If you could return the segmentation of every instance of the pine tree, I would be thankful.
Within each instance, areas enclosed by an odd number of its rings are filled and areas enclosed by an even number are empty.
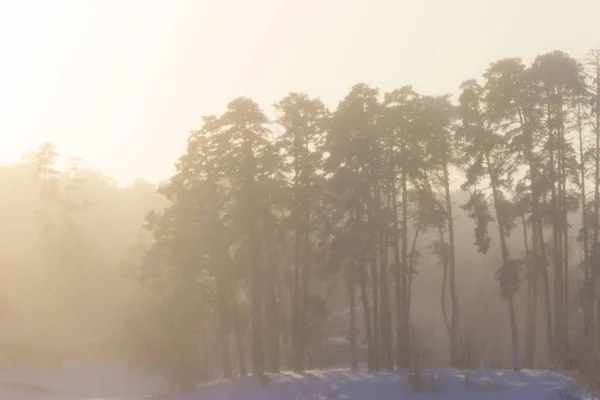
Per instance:
[[[480,252],[487,252],[491,241],[487,233],[487,225],[492,219],[486,197],[478,185],[483,178],[488,179],[491,186],[493,205],[499,233],[502,262],[497,272],[502,297],[506,299],[509,313],[512,344],[513,370],[519,370],[519,352],[517,326],[514,302],[514,296],[518,287],[519,262],[511,257],[506,239],[514,225],[510,204],[504,193],[506,189],[511,187],[511,176],[514,166],[507,150],[506,141],[490,119],[489,109],[484,102],[484,90],[474,79],[463,83],[461,87],[462,91],[459,100],[459,113],[462,120],[461,132],[466,142],[465,152],[470,161],[466,170],[467,181],[463,185],[463,189],[471,188],[471,199],[462,208],[470,212],[470,217],[476,220],[476,244]]]
[[[299,372],[303,370],[306,351],[306,339],[307,315],[309,292],[310,269],[313,262],[311,238],[311,215],[315,200],[315,181],[323,159],[321,149],[324,136],[329,124],[329,113],[320,100],[308,98],[305,94],[291,93],[275,106],[279,114],[278,122],[284,129],[278,144],[283,150],[287,166],[292,174],[292,191],[290,207],[292,211],[294,238],[294,266],[291,301],[291,326],[292,366],[295,371]]]

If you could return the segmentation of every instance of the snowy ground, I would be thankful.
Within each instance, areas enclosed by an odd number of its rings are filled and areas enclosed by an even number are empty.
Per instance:
[[[167,383],[159,377],[153,376],[146,376],[128,371],[125,365],[115,362],[95,362],[91,363],[83,362],[68,362],[63,365],[62,369],[53,371],[22,365],[0,368],[0,400],[72,400],[137,399],[160,393],[165,393],[168,387]]]
[[[256,380],[250,377],[219,381],[203,385],[193,394],[152,398],[168,400],[326,400],[330,399],[361,400],[414,399],[435,400],[481,399],[485,400],[504,399],[516,400],[520,399],[535,400],[590,399],[595,398],[575,391],[568,376],[560,372],[526,371],[519,372],[479,370],[472,372],[469,391],[465,389],[464,373],[449,369],[430,369],[423,375],[423,389],[421,393],[414,393],[407,372],[380,372],[376,373],[362,372],[353,373],[340,369],[324,371],[312,371],[302,375],[287,373],[270,376],[264,387]],[[42,382],[36,382],[40,387],[26,389],[0,387],[0,400],[86,400],[147,399],[152,393],[152,385],[156,390],[156,382],[145,381],[146,387],[141,388],[141,381],[131,382],[106,373],[82,379],[82,372],[79,381],[74,376],[72,381],[52,382],[49,378]]]
[[[256,380],[249,378],[233,381],[223,381],[205,385],[194,394],[176,397],[171,400],[316,400],[335,399],[358,400],[394,400],[411,398],[439,400],[444,399],[481,399],[490,400],[499,399],[526,400],[573,399],[593,398],[579,393],[574,393],[569,378],[561,373],[526,371],[516,373],[505,371],[474,371],[471,377],[471,386],[469,390],[465,390],[464,374],[450,369],[432,369],[425,374],[422,392],[417,393],[413,390],[407,373],[397,372],[383,373],[369,373],[365,372],[351,373],[345,370],[315,371],[300,375],[286,373],[270,377],[266,387],[262,388]]]

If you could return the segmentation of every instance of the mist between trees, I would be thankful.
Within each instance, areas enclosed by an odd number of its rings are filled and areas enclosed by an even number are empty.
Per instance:
[[[427,349],[428,362],[465,368],[483,358],[495,366],[512,368],[573,367],[577,344],[596,354],[600,312],[598,306],[600,168],[600,51],[594,50],[582,61],[558,51],[538,56],[530,66],[515,57],[494,61],[480,78],[462,82],[458,95],[425,96],[406,86],[384,93],[366,84],[355,84],[334,111],[307,94],[291,93],[273,106],[277,117],[270,121],[258,104],[248,98],[233,99],[222,114],[205,116],[198,130],[192,131],[174,176],[156,192],[148,183],[121,190],[97,173],[77,169],[75,161],[65,171],[56,171],[54,146],[44,143],[26,164],[3,168],[2,193],[5,281],[2,288],[9,320],[32,333],[30,342],[43,343],[28,355],[49,354],[53,360],[76,356],[97,357],[91,346],[72,345],[95,332],[102,335],[94,341],[106,357],[122,358],[134,368],[161,373],[179,390],[189,389],[196,381],[251,373],[260,378],[266,373],[343,364],[355,370],[362,361],[372,370],[411,367],[415,345]]]

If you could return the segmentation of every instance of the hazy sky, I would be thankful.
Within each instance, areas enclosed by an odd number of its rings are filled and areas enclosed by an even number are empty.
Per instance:
[[[87,166],[99,168],[126,185],[138,176],[154,181],[167,178],[173,171],[173,163],[183,150],[189,131],[198,127],[202,115],[221,112],[229,100],[241,95],[252,96],[265,109],[291,91],[303,91],[321,98],[333,108],[355,82],[366,82],[385,90],[410,83],[424,93],[454,92],[463,80],[480,76],[488,63],[500,57],[519,56],[530,62],[537,54],[556,49],[566,50],[574,57],[582,57],[590,47],[600,47],[600,0],[359,0],[189,0],[38,0],[0,0],[0,162],[14,161],[44,140],[52,140],[62,153],[83,157]]]

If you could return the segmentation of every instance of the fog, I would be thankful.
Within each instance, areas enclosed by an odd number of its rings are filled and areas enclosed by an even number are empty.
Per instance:
[[[79,383],[76,396],[102,396],[112,380],[145,388],[115,395],[195,391],[202,383],[253,376],[263,389],[270,378],[287,370],[299,374],[318,369],[410,372],[411,380],[431,367],[448,367],[468,378],[478,364],[496,369],[577,371],[596,390],[600,351],[600,189],[600,52],[597,41],[598,0],[575,0],[560,8],[539,0],[493,3],[471,0],[383,1],[152,1],[68,0],[0,3],[0,366],[0,391],[18,381],[34,391],[62,395],[55,382]],[[101,390],[87,389],[102,374]]]

